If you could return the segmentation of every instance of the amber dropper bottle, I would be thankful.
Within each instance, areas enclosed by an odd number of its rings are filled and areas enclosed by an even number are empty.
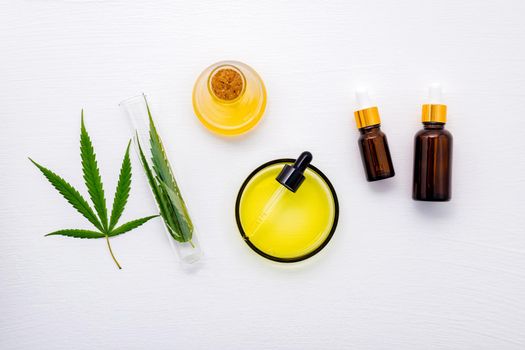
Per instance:
[[[393,177],[395,174],[391,157],[386,136],[380,129],[380,118],[377,106],[371,103],[367,90],[361,89],[356,91],[356,97],[358,108],[354,113],[357,126],[360,132],[360,136],[358,142],[367,181],[371,182],[388,178]]]
[[[452,146],[453,140],[451,133],[443,128],[447,120],[447,107],[442,101],[441,85],[435,84],[429,88],[429,103],[422,105],[422,121],[425,128],[418,132],[415,136],[414,173],[413,174],[413,199],[423,201],[449,201],[451,197]]]

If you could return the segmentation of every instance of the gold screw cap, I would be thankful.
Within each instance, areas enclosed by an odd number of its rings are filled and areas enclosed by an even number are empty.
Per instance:
[[[356,93],[356,100],[358,108],[354,113],[356,124],[358,129],[366,127],[380,124],[380,118],[377,106],[374,105],[371,101],[367,89],[357,89],[355,95]]]

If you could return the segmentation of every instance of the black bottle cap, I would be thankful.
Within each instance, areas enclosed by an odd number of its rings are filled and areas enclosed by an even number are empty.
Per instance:
[[[286,164],[276,178],[277,181],[289,190],[295,193],[305,179],[304,175],[304,171],[308,166],[312,160],[313,156],[310,152],[305,151],[300,155],[292,166]]]

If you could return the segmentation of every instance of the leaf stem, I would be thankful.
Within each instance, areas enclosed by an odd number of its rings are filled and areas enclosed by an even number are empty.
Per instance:
[[[106,234],[105,236],[108,248],[111,256],[113,260],[119,269],[122,269],[121,265],[119,263],[115,257],[112,250],[109,239],[109,236]]]
[[[189,242],[192,248],[195,248],[195,246],[193,242],[191,241],[193,240],[189,240]]]

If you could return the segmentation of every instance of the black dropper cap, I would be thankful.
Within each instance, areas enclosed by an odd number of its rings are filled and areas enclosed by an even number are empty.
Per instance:
[[[286,164],[276,178],[277,181],[289,190],[295,193],[304,180],[304,172],[312,160],[313,156],[310,152],[305,151],[300,155],[292,166]]]

